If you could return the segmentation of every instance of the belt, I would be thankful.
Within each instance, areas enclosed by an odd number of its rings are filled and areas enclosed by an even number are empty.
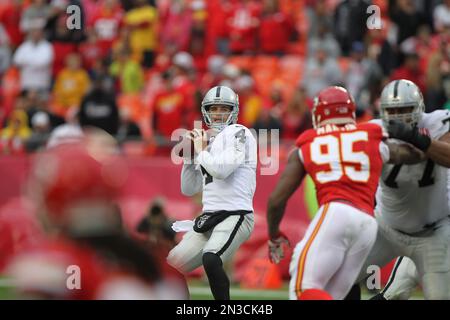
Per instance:
[[[421,236],[425,234],[431,230],[432,231],[438,230],[437,229],[441,226],[437,226],[439,222],[446,218],[450,218],[450,215],[447,216],[431,223],[424,225],[422,230],[410,233],[409,233],[396,229],[395,230],[400,233],[410,236],[416,237]]]

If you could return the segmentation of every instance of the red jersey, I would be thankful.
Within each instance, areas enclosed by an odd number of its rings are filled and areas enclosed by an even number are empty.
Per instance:
[[[387,137],[379,125],[371,123],[360,124],[341,126],[327,125],[315,130],[311,129],[304,132],[297,140],[296,144],[300,150],[300,155],[305,168],[314,181],[317,191],[317,197],[320,205],[333,201],[343,201],[350,202],[354,207],[371,214],[374,208],[374,200],[383,163],[383,158],[387,159],[388,148],[382,141]]]
[[[82,248],[71,242],[61,238],[59,239],[49,240],[43,241],[38,245],[15,256],[10,262],[6,268],[6,274],[17,282],[15,284],[16,288],[20,294],[35,296],[42,298],[51,298],[75,300],[88,300],[95,299],[99,289],[108,277],[108,273],[106,268],[93,252],[86,248]],[[78,270],[80,277],[78,287],[68,287],[70,280],[69,276]]]

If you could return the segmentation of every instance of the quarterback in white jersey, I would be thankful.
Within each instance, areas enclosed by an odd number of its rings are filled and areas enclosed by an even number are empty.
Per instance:
[[[202,265],[207,275],[212,293],[215,299],[224,300],[229,300],[229,280],[223,268],[223,262],[232,257],[242,243],[249,238],[254,226],[253,205],[253,198],[256,186],[257,147],[256,140],[248,128],[236,123],[239,109],[238,104],[238,95],[231,89],[224,86],[218,86],[209,90],[202,101],[202,112],[206,125],[212,129],[213,133],[208,145],[206,131],[195,129],[188,133],[188,137],[193,140],[195,152],[194,164],[186,159],[182,169],[181,178],[181,190],[184,195],[190,196],[202,191],[203,214],[196,218],[194,225],[194,229],[186,233],[181,241],[169,254],[167,259],[169,263],[180,271],[186,274]]]
[[[375,213],[379,228],[377,239],[361,272],[360,279],[367,275],[366,271],[368,266],[373,265],[383,266],[397,256],[408,256],[417,267],[417,272],[426,299],[450,299],[450,213],[447,187],[448,181],[448,167],[450,167],[450,111],[439,110],[428,114],[423,112],[424,108],[422,94],[415,84],[407,80],[397,80],[388,84],[383,90],[381,98],[382,118],[379,123],[387,127],[390,138],[398,139],[397,143],[410,143],[424,153],[424,161],[413,165],[384,165],[376,198],[377,204]]]

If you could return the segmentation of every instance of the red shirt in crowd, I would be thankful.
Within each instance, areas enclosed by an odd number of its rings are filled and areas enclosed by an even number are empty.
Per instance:
[[[11,44],[16,47],[20,45],[24,40],[24,36],[20,29],[20,22],[22,13],[22,9],[21,5],[17,6],[11,4],[5,8],[3,12],[0,13],[0,22],[4,27],[10,39]]]
[[[153,107],[154,115],[154,126],[158,134],[170,139],[173,131],[184,126],[185,98],[184,100],[185,95],[179,90],[168,90],[164,89],[155,96]]]
[[[114,41],[118,38],[120,29],[122,24],[123,13],[120,7],[118,7],[111,11],[105,8],[101,8],[98,13],[93,19],[93,26],[96,32],[98,39],[98,43],[102,51],[103,55],[107,54],[111,48]]]
[[[238,3],[234,5],[230,18],[228,20],[230,43],[230,48],[232,52],[237,53],[255,49],[257,33],[260,22],[260,15],[261,9],[260,4],[251,1],[246,3]]]
[[[284,52],[289,41],[289,36],[291,32],[293,27],[291,22],[288,16],[281,12],[277,12],[277,13],[266,15],[262,17],[261,21],[261,25],[259,31],[259,38],[260,40],[259,45],[261,49],[264,53],[269,53]]]

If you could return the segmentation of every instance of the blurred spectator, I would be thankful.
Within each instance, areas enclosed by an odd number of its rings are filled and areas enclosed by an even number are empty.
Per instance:
[[[281,88],[274,86],[271,91],[270,100],[264,104],[264,106],[261,110],[257,119],[253,126],[259,136],[259,130],[263,129],[272,130],[281,130],[282,126],[281,119],[281,114],[286,107],[284,103]],[[268,135],[269,140],[270,142],[270,138]],[[270,136],[270,130],[269,133]]]
[[[237,90],[236,85],[236,81],[240,75],[241,73],[240,69],[235,65],[231,63],[228,63],[224,65],[223,70],[223,79],[220,83],[220,85],[228,86],[234,90]]]
[[[206,3],[207,17],[206,40],[205,49],[208,54],[214,54],[219,53],[227,56],[230,52],[229,43],[229,31],[228,20],[233,8],[232,4],[230,0],[208,0]]]
[[[384,77],[389,77],[393,69],[395,69],[398,65],[397,49],[395,41],[392,41],[387,35],[386,28],[387,30],[386,21],[382,21],[382,29],[373,29],[369,31],[368,36],[368,50],[375,58],[383,73]]]
[[[439,46],[439,37],[431,37],[431,30],[428,25],[424,24],[419,27],[417,31],[417,35],[404,40],[400,46],[400,49],[403,54],[417,53],[419,57],[420,61],[420,69],[425,72],[430,54],[436,50]]]
[[[391,76],[391,80],[407,79],[415,83],[420,89],[424,95],[426,95],[426,91],[424,73],[420,69],[419,58],[416,53],[412,53],[405,56],[405,59],[403,64],[393,72]]]
[[[185,113],[184,117],[187,124],[192,124],[194,120],[198,119],[200,106],[195,104],[195,98],[197,90],[198,90],[195,83],[196,71],[194,67],[194,60],[191,54],[187,52],[179,52],[172,57],[172,67],[170,68],[170,72],[173,76],[173,87],[179,92],[183,94]]]
[[[224,76],[224,69],[226,62],[226,57],[219,55],[213,55],[208,58],[207,63],[207,72],[205,72],[203,76],[200,80],[200,84],[202,92],[206,92],[208,89],[218,85],[223,80]]]
[[[169,252],[176,244],[176,233],[171,227],[174,220],[170,219],[167,214],[164,206],[164,202],[160,199],[155,199],[150,205],[146,214],[139,223],[136,228],[138,232],[147,236],[149,241],[155,245],[163,247],[165,251]]]
[[[141,138],[141,132],[139,127],[136,123],[132,121],[129,109],[122,108],[124,109],[120,109],[119,114],[120,120],[116,138],[120,145],[121,144],[126,141],[132,140],[136,140]]]
[[[85,27],[84,14],[81,14],[80,21],[80,28],[73,28],[71,29],[67,28],[67,22],[69,18],[69,14],[67,12],[67,8],[72,5],[80,8],[82,13],[85,11],[83,5],[84,1],[80,0],[51,0],[50,4],[51,8],[47,24],[45,28],[47,32],[49,41],[53,42],[56,39],[60,41],[69,42],[73,44],[78,44],[86,39],[84,33]]]
[[[424,17],[416,8],[413,0],[396,0],[394,5],[390,13],[390,17],[392,21],[396,24],[398,29],[397,40],[397,44],[401,44],[405,40],[410,37],[415,35],[420,25],[421,25],[425,22]]]
[[[77,44],[72,40],[73,36],[71,32],[67,27],[66,22],[66,17],[61,15],[56,22],[55,29],[49,34],[48,39],[52,44],[55,58],[53,64],[53,76],[56,76],[65,66],[66,56],[76,52],[77,50]]]
[[[157,93],[151,108],[153,111],[153,126],[155,134],[162,144],[168,144],[173,131],[179,128],[185,128],[187,127],[185,95],[181,90],[174,87],[174,78],[168,71],[163,74],[164,87]]]
[[[31,129],[28,125],[28,116],[24,110],[17,109],[12,111],[12,112],[7,120],[7,126],[1,130],[0,135],[1,139],[0,143],[2,154],[23,154],[25,151],[25,143],[32,133]]]
[[[186,0],[174,0],[176,1],[171,1],[169,9],[166,17],[164,17],[164,21],[161,28],[161,43],[168,52],[172,55],[179,51],[184,51],[188,50],[188,46],[189,44],[191,31],[193,23],[192,11],[189,7],[189,5]]]
[[[333,34],[329,30],[326,24],[319,24],[315,27],[317,28],[316,36],[311,36],[308,41],[308,57],[312,57],[315,56],[318,49],[322,48],[326,51],[328,56],[333,57],[337,57],[341,56],[341,52],[340,47]]]
[[[436,109],[440,109],[445,103],[447,99],[445,88],[446,82],[450,81],[450,43],[447,38],[444,37],[441,41],[439,49],[431,55],[428,61],[428,68],[426,72],[426,83],[427,91],[425,95],[426,112],[431,112]]]
[[[101,76],[98,78],[93,80],[93,88],[83,99],[81,104],[79,116],[80,125],[83,127],[90,126],[96,127],[104,130],[113,136],[117,133],[119,122],[119,114],[114,95],[111,90],[105,87],[105,79]]]
[[[23,107],[26,111],[28,116],[29,122],[29,126],[32,126],[31,120],[37,112],[45,112],[49,116],[50,122],[52,129],[64,123],[64,118],[54,113],[50,110],[49,99],[48,94],[34,90],[24,91],[20,94],[23,98]]]
[[[26,144],[26,150],[29,152],[33,152],[45,148],[46,143],[50,135],[51,130],[50,119],[47,113],[40,111],[33,115],[31,120],[32,128],[33,133],[27,141]]]
[[[74,53],[66,56],[66,67],[58,73],[53,90],[54,103],[60,112],[61,115],[65,115],[68,109],[73,108],[79,108],[82,99],[86,94],[89,88],[90,82],[87,72],[81,68],[81,57],[77,54]]]
[[[363,43],[359,42],[355,42],[352,46],[351,55],[351,59],[345,78],[345,86],[352,96],[356,99],[358,107],[360,108],[364,107],[359,103],[361,94],[363,89],[369,89],[380,81],[382,77],[382,72],[376,61],[368,58]],[[369,107],[366,104],[364,108]]]
[[[66,123],[55,128],[51,133],[47,142],[46,146],[47,150],[63,144],[78,143],[83,140],[84,134],[80,126],[76,123]]]
[[[443,3],[438,5],[434,8],[433,14],[434,22],[434,27],[437,32],[442,32],[445,28],[450,26],[450,0],[443,0]]]
[[[246,126],[252,128],[259,115],[262,109],[263,101],[261,97],[256,90],[255,85],[253,78],[249,75],[244,74],[239,77],[236,81],[236,89],[239,96],[239,105],[240,111],[239,118],[239,122]]]
[[[372,2],[368,0],[343,0],[336,8],[334,15],[334,28],[335,34],[344,55],[348,55],[351,49],[351,44],[356,41],[362,41],[367,31],[367,22],[369,15],[367,12],[367,8]]]
[[[326,4],[327,0],[314,0],[311,6],[306,7],[306,14],[308,18],[308,22],[309,26],[308,31],[308,38],[314,38],[319,36],[320,29],[324,29],[331,30],[333,29],[333,19],[332,14]]]
[[[263,4],[263,8],[259,30],[259,46],[258,46],[262,53],[281,55],[285,53],[293,28],[293,23],[287,15],[280,10],[278,0],[264,0]]]
[[[287,105],[287,107],[284,111],[282,115],[282,127],[281,138],[288,140],[295,140],[303,132],[308,129],[312,128],[312,120],[310,110],[312,106],[312,101],[307,97],[305,88],[300,88],[296,90],[292,98]]]
[[[342,72],[336,59],[332,57],[328,57],[326,50],[322,47],[318,47],[315,56],[308,58],[306,64],[303,78],[301,86],[305,88],[309,98],[313,98],[322,89],[329,86],[340,84],[342,80]]]
[[[20,28],[22,32],[26,34],[36,27],[43,28],[45,27],[50,14],[51,8],[48,4],[46,0],[32,0],[31,5],[26,8],[23,12],[20,22]]]
[[[117,78],[119,83],[118,87],[123,94],[134,94],[139,93],[143,89],[144,83],[144,74],[141,65],[135,61],[130,52],[125,49],[117,54],[117,58],[113,62],[110,67],[110,73],[113,77]]]
[[[101,1],[97,0],[82,0],[83,2],[83,14],[85,17],[85,23],[88,28],[90,28],[93,26],[95,18],[96,18],[100,11],[101,7],[104,2],[104,0]]]
[[[252,0],[236,1],[233,6],[233,10],[228,20],[229,26],[230,49],[232,54],[255,53],[258,28],[260,24],[260,20],[261,8],[259,2]]]
[[[44,38],[42,29],[33,29],[29,35],[29,39],[20,45],[14,55],[13,62],[20,68],[21,74],[21,86],[22,90],[41,90],[48,91],[50,88],[52,65],[54,59],[54,55],[51,44],[46,40]]]
[[[158,14],[157,10],[152,6],[150,6],[146,0],[134,0],[134,8],[126,13],[124,21],[126,26],[130,31],[130,45],[134,55],[141,61],[144,67],[148,68],[153,66],[155,52],[158,46],[157,34]]]
[[[98,38],[98,44],[100,47],[102,54],[102,56],[106,56],[109,52],[111,48],[113,43],[119,36],[119,32],[122,25],[123,14],[124,14],[117,0],[106,0],[104,1],[99,1],[99,7],[97,13],[93,17],[92,25]]]
[[[2,76],[5,71],[9,68],[11,59],[11,55],[10,42],[9,37],[4,28],[2,24],[0,22],[0,77]]]
[[[16,48],[23,42],[24,36],[19,26],[22,14],[22,8],[23,0],[11,0],[8,4],[5,10],[1,13],[0,18],[0,23],[2,23],[9,37],[12,49]]]
[[[208,52],[207,51],[206,36],[207,32],[206,27],[206,19],[205,4],[203,0],[194,0],[191,5],[192,14],[193,18],[193,23],[190,32],[190,41],[188,47],[189,52],[191,53],[194,60],[194,65],[197,72],[203,73],[207,67]]]
[[[78,50],[82,58],[84,68],[90,72],[94,67],[97,62],[101,62],[106,56],[107,53],[103,52],[102,48],[99,43],[95,30],[91,29],[86,32],[87,38],[85,42],[81,43]]]

